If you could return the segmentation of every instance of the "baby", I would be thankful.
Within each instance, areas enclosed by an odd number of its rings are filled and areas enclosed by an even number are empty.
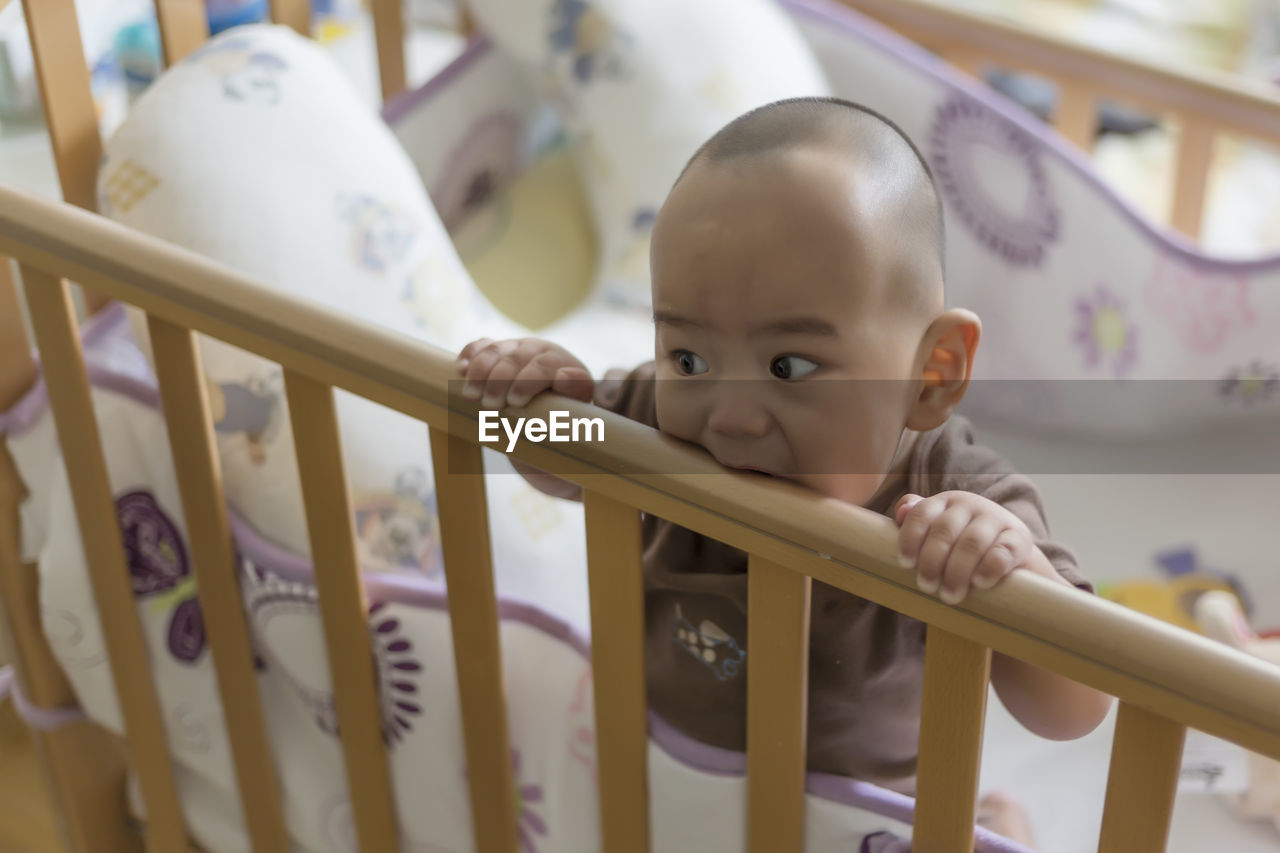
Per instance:
[[[582,363],[556,344],[533,339],[473,342],[458,357],[466,396],[490,407],[523,405],[545,389],[594,402],[706,449],[722,465],[794,481],[831,497],[888,515],[900,525],[899,557],[922,589],[951,605],[1021,569],[1091,592],[1070,551],[1050,540],[1038,490],[997,454],[974,443],[970,425],[953,412],[966,392],[980,335],[980,319],[966,309],[944,309],[942,209],[930,171],[914,145],[890,122],[868,109],[836,99],[797,99],[770,104],[732,121],[695,153],[655,219],[651,251],[656,357],[619,381],[594,383]],[[741,751],[745,746],[747,555],[658,518],[644,518],[648,690],[653,709],[682,731],[706,743]],[[812,593],[808,766],[911,792],[915,781],[925,625],[815,581]],[[995,655],[990,677],[1004,705],[1030,730],[1051,739],[1075,739],[1095,729],[1110,707],[1109,696],[1019,661]],[[520,472],[543,492],[573,498],[578,487],[520,464]]]

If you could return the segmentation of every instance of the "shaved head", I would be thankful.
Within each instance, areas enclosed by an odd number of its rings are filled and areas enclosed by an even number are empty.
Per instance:
[[[676,181],[677,186],[692,172],[732,161],[772,157],[802,149],[813,149],[841,159],[848,166],[862,203],[874,211],[878,234],[857,236],[894,242],[899,266],[886,295],[888,302],[915,310],[934,311],[941,309],[945,246],[942,205],[931,171],[917,147],[895,123],[869,108],[837,98],[799,98],[771,103],[747,113],[729,123],[698,149]]]

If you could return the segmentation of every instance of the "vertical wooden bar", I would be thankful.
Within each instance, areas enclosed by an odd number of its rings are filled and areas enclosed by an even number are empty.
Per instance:
[[[992,650],[931,625],[927,629],[916,805],[912,846],[918,850],[972,850],[981,750]]]
[[[289,844],[283,821],[278,779],[264,721],[247,624],[245,620],[222,487],[221,473],[205,384],[195,337],[190,331],[149,316],[148,325],[170,443],[186,521],[200,603],[222,703],[237,783],[237,790],[253,849],[261,853],[288,849]]]
[[[15,285],[10,258],[0,256],[0,411],[6,410],[19,400],[30,388],[36,376],[36,370],[27,335],[21,305]]]
[[[147,850],[156,853],[183,849],[185,834],[172,767],[168,757],[164,720],[149,667],[147,650],[138,617],[116,513],[79,342],[73,306],[66,283],[25,264],[20,269],[49,391],[50,402],[68,477],[72,485],[72,496],[112,673],[125,726],[131,764],[138,775],[147,812]]]
[[[753,554],[749,559],[747,710],[748,803],[748,850],[752,853],[804,850],[805,831],[805,774],[807,755],[807,716],[811,582],[809,577]]]
[[[1177,141],[1174,176],[1173,203],[1171,221],[1175,228],[1193,239],[1199,239],[1207,197],[1209,173],[1212,161],[1214,138],[1213,127],[1206,121],[1187,112],[1180,115],[1180,130]]]
[[[75,0],[42,0],[22,4],[28,31],[45,118],[63,197],[67,202],[88,210],[96,210],[96,178],[102,154],[98,117],[76,16]],[[109,300],[89,290],[83,293],[86,312],[95,313]]]
[[[352,514],[332,388],[286,368],[285,380],[323,625],[328,663],[333,686],[348,786],[359,848],[363,851],[399,850],[398,832],[384,740],[374,658],[372,654],[365,591],[359,575]]]
[[[128,823],[125,802],[125,765],[108,732],[88,722],[76,722],[52,731],[31,731],[57,815],[64,847],[73,853],[139,853],[143,841]],[[17,682],[30,703],[41,709],[51,710],[75,705],[75,696],[44,635],[40,619],[39,585],[36,565],[22,563],[18,509],[26,492],[4,443],[0,439],[0,598],[10,632]]]
[[[1097,114],[1095,100],[1091,92],[1082,85],[1066,80],[1057,80],[1058,96],[1053,119],[1054,127],[1066,138],[1087,154],[1092,152],[1097,129]]]
[[[1171,720],[1122,701],[1119,706],[1115,730],[1098,853],[1127,853],[1165,850],[1180,770],[1185,727]]]
[[[641,522],[639,510],[585,489],[583,495],[588,557],[596,745],[599,780],[602,849],[622,853],[648,853],[650,848],[647,750],[648,746],[644,648],[644,595],[643,591]]]
[[[280,24],[290,27],[305,38],[311,36],[310,0],[269,0],[270,16],[273,23]]]
[[[382,95],[385,102],[406,90],[405,30],[401,0],[371,0]]]
[[[209,37],[207,15],[204,0],[155,0],[157,19],[162,44],[165,66],[172,66],[201,46]]]
[[[516,853],[518,828],[499,633],[481,452],[479,446],[432,427],[430,438],[464,737],[473,827],[477,853]]]

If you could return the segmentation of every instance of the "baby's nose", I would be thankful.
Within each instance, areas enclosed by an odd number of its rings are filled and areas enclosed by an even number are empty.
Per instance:
[[[752,438],[764,436],[770,428],[770,416],[753,388],[754,382],[726,383],[715,391],[716,396],[708,420],[708,428],[715,433],[726,437],[739,438]]]

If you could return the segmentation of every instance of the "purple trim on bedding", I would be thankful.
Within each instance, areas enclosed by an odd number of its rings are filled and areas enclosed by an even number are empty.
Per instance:
[[[979,82],[949,71],[945,62],[874,21],[829,0],[779,0],[780,4],[792,14],[812,19],[866,41],[874,47],[928,75],[957,94],[970,98],[1015,124],[1042,144],[1047,154],[1056,158],[1099,192],[1104,199],[1141,230],[1162,251],[1175,255],[1195,269],[1229,273],[1250,273],[1280,269],[1280,253],[1249,260],[1232,260],[1212,257],[1201,251],[1192,240],[1167,226],[1155,224],[1106,184],[1085,155],[1067,143],[1050,127]]]
[[[37,375],[34,385],[9,409],[0,413],[0,434],[14,437],[22,435],[34,427],[48,406],[47,386],[42,375]],[[157,403],[159,398],[156,389],[134,379],[89,363],[86,368],[91,384],[110,389],[147,404]],[[82,347],[86,349],[98,346],[108,335],[118,332],[126,319],[125,309],[121,303],[111,303],[83,324],[81,334]],[[32,356],[38,369],[40,364],[39,353],[33,351]]]
[[[0,701],[7,697],[12,699],[19,715],[28,727],[37,731],[48,732],[56,730],[70,723],[86,719],[85,713],[78,707],[72,707],[49,710],[32,704],[23,693],[12,666],[0,667]]]
[[[486,37],[479,37],[471,42],[460,54],[421,86],[414,90],[401,93],[386,103],[381,110],[383,120],[389,125],[394,125],[406,115],[431,98],[453,81],[473,64],[489,53],[492,48],[491,42]]]

